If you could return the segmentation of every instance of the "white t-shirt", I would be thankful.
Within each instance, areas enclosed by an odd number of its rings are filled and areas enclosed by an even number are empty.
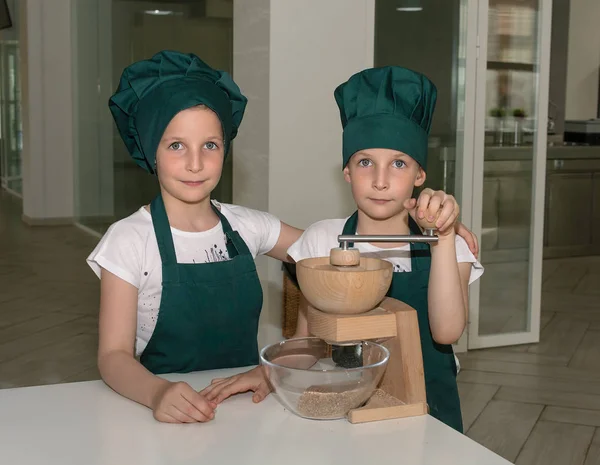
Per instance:
[[[86,261],[99,278],[102,267],[138,289],[138,302],[136,344],[136,354],[140,355],[145,348],[155,328],[162,292],[162,263],[153,226],[151,214],[142,206],[138,211],[112,225],[89,256]],[[271,214],[235,205],[224,204],[213,202],[229,222],[233,230],[238,232],[246,244],[254,259],[258,255],[269,253],[276,244],[280,234],[281,222]],[[187,232],[171,228],[174,246],[178,263],[204,263],[229,260],[222,224],[220,221],[214,228],[203,232]]]
[[[331,248],[340,247],[337,238],[342,232],[347,219],[331,219],[317,222],[307,228],[300,238],[288,249],[288,253],[296,262],[306,258],[329,256]],[[393,264],[395,272],[411,272],[410,244],[395,248],[381,248],[369,243],[358,242],[353,244],[364,257],[371,257],[383,259]],[[472,264],[469,284],[477,280],[483,273],[484,269],[469,249],[465,240],[457,234],[456,239],[457,263],[467,262]]]

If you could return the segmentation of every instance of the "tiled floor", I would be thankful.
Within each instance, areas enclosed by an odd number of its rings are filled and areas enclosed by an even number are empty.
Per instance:
[[[55,383],[96,378],[95,357],[97,347],[97,319],[99,299],[98,280],[85,263],[85,259],[98,240],[74,227],[27,228],[20,220],[21,203],[0,190],[0,388]]]
[[[600,465],[600,301],[600,256],[572,259],[549,260],[544,263],[541,332],[540,344],[480,350],[459,355],[462,370],[458,377],[466,432],[468,436],[517,464],[572,465]]]
[[[460,356],[462,368],[459,379],[465,428],[468,436],[519,465],[600,465],[600,305],[597,300],[600,295],[600,257],[547,261],[544,265],[544,284],[541,344],[474,351]],[[98,281],[85,262],[85,258],[98,240],[73,227],[28,228],[20,221],[21,203],[0,192],[0,388],[99,379],[95,359],[97,340]],[[502,302],[502,292],[497,301]]]

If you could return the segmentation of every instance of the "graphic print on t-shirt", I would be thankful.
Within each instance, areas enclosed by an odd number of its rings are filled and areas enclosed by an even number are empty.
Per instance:
[[[215,244],[209,249],[204,251],[206,258],[206,263],[211,263],[225,261],[230,260],[226,248],[225,250],[221,247]]]

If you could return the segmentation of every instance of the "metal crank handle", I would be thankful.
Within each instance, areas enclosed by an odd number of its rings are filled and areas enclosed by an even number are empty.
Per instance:
[[[338,236],[338,241],[340,244],[342,249],[345,250],[348,248],[348,243],[357,242],[406,242],[431,243],[436,242],[440,239],[434,234],[432,228],[424,231],[424,235],[342,235]]]

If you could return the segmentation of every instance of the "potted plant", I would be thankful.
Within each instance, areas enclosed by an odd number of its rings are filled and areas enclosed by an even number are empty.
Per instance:
[[[522,119],[526,117],[526,113],[524,109],[520,108],[517,108],[513,110],[513,117]]]
[[[500,108],[498,107],[490,110],[490,116],[497,118],[502,118],[504,117],[506,113],[504,108]]]

